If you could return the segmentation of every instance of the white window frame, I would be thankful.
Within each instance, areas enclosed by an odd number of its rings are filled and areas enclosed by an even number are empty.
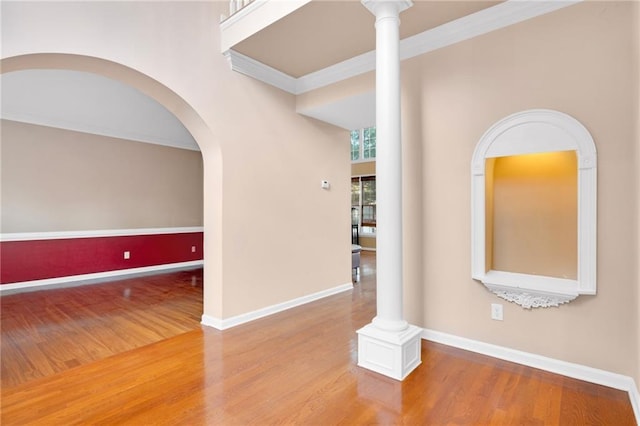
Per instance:
[[[351,132],[354,131],[359,131],[359,142],[358,146],[359,152],[359,158],[356,160],[351,160],[352,163],[376,162],[376,157],[370,158],[364,158],[364,131],[367,129],[374,128],[377,126],[371,126],[352,130],[349,134],[350,136],[350,143],[351,141]],[[377,146],[377,133],[376,135],[376,148]],[[376,149],[376,156],[377,154],[377,147]],[[350,157],[351,155],[351,148],[350,150]],[[358,176],[353,176],[356,177]]]
[[[360,195],[358,209],[359,207],[358,227],[359,235],[362,237],[376,237],[377,225],[375,226],[376,231],[372,232],[364,232],[362,223],[363,217],[362,209],[363,207],[363,183],[362,178],[373,177],[377,176],[374,174],[365,174],[363,175],[357,175],[351,176],[351,179],[358,178],[360,187],[359,192]],[[376,189],[376,199],[377,197],[377,187]],[[368,225],[367,228],[371,228]]]

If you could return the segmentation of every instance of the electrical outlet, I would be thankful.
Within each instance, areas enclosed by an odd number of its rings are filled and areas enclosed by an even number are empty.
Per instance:
[[[130,259],[130,251],[125,251],[123,256],[125,260],[126,259]]]
[[[196,252],[196,246],[192,246],[191,248],[191,252],[194,253]]]
[[[503,319],[503,305],[501,304],[497,304],[493,303],[495,304],[491,304],[491,318],[494,320],[498,320],[502,321]]]

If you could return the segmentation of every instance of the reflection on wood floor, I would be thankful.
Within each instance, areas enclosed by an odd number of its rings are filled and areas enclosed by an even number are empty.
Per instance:
[[[504,424],[635,425],[627,393],[429,342],[422,343],[422,364],[402,383],[357,367],[357,329],[368,323],[375,314],[375,254],[362,252],[361,280],[352,290],[221,332],[198,324],[202,310],[202,271],[171,273],[99,285],[2,296],[2,425],[133,424],[186,424],[190,425],[295,424],[305,425],[358,424]]]
[[[107,283],[3,296],[1,300],[0,326],[2,334],[1,384],[3,389],[53,374],[152,343],[198,328],[202,312],[202,269],[141,277]]]

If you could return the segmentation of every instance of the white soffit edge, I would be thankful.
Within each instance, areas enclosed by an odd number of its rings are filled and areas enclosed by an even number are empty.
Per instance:
[[[369,92],[339,99],[334,102],[297,110],[297,113],[326,122],[345,129],[350,130],[370,127],[375,125],[375,91]]]
[[[401,61],[463,41],[579,3],[584,0],[529,1],[525,0],[508,0],[502,3],[450,22],[400,41],[400,51]],[[339,63],[300,77],[295,78],[229,49],[225,54],[230,61],[232,69],[296,95],[304,93],[371,71],[375,70],[375,51],[370,51]]]

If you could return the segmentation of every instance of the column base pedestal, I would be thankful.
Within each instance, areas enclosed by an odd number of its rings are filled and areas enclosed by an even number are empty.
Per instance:
[[[373,324],[369,324],[357,331],[358,335],[358,366],[368,369],[400,381],[407,377],[421,362],[421,340],[422,328],[410,325],[402,331],[388,331],[380,329]]]

